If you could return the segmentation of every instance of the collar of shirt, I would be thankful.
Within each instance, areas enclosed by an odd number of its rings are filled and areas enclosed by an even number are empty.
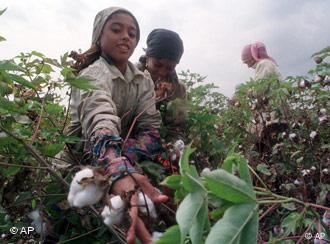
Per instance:
[[[145,77],[144,73],[139,70],[129,61],[128,62],[127,68],[125,74],[123,75],[118,69],[115,65],[111,65],[102,57],[100,57],[101,61],[107,66],[109,70],[109,74],[112,80],[120,79],[127,83],[133,82],[133,83],[137,84],[141,82]]]

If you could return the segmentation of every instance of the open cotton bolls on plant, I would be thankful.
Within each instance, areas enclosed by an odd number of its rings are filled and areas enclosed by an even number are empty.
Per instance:
[[[71,206],[80,208],[88,205],[92,205],[100,201],[104,193],[104,187],[96,183],[95,177],[95,173],[91,168],[86,168],[78,172],[77,172],[72,181],[70,187],[70,191],[68,195],[68,201]]]

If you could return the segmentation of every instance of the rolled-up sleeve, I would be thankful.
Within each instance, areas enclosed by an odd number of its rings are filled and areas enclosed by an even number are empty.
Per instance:
[[[96,130],[106,128],[113,132],[113,135],[120,136],[120,119],[117,115],[117,111],[115,103],[112,100],[110,95],[105,91],[92,91],[81,95],[81,99],[78,108],[78,115],[81,122],[82,130],[83,134],[89,139]]]

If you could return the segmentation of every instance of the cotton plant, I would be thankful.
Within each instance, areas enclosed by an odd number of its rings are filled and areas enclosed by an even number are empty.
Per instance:
[[[71,207],[76,207],[80,208],[98,203],[102,199],[104,192],[108,185],[107,177],[102,175],[98,169],[85,168],[80,171],[76,173],[72,181],[70,186],[70,190],[68,196],[68,201]]]

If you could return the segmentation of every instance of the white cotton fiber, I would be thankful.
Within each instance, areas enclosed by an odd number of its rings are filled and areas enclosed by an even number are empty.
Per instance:
[[[70,205],[71,206],[78,207],[80,208],[88,205],[92,205],[96,203],[102,198],[103,194],[103,189],[99,186],[94,183],[95,182],[90,182],[86,184],[81,184],[82,179],[91,178],[94,176],[93,170],[89,168],[86,168],[76,173],[72,181],[70,186],[70,190],[68,196],[68,201]]]
[[[119,224],[122,222],[124,210],[124,203],[120,196],[115,196],[110,199],[111,205],[111,207],[107,206],[105,206],[101,214],[102,217],[105,224],[110,227],[111,225],[115,224]]]
[[[141,192],[138,195],[138,203],[140,212],[144,213],[142,214],[147,214],[147,208],[145,206],[147,202],[147,204],[150,216],[154,219],[158,218],[157,217],[156,209],[155,208],[154,204],[149,197]],[[144,197],[145,195],[145,199]]]

